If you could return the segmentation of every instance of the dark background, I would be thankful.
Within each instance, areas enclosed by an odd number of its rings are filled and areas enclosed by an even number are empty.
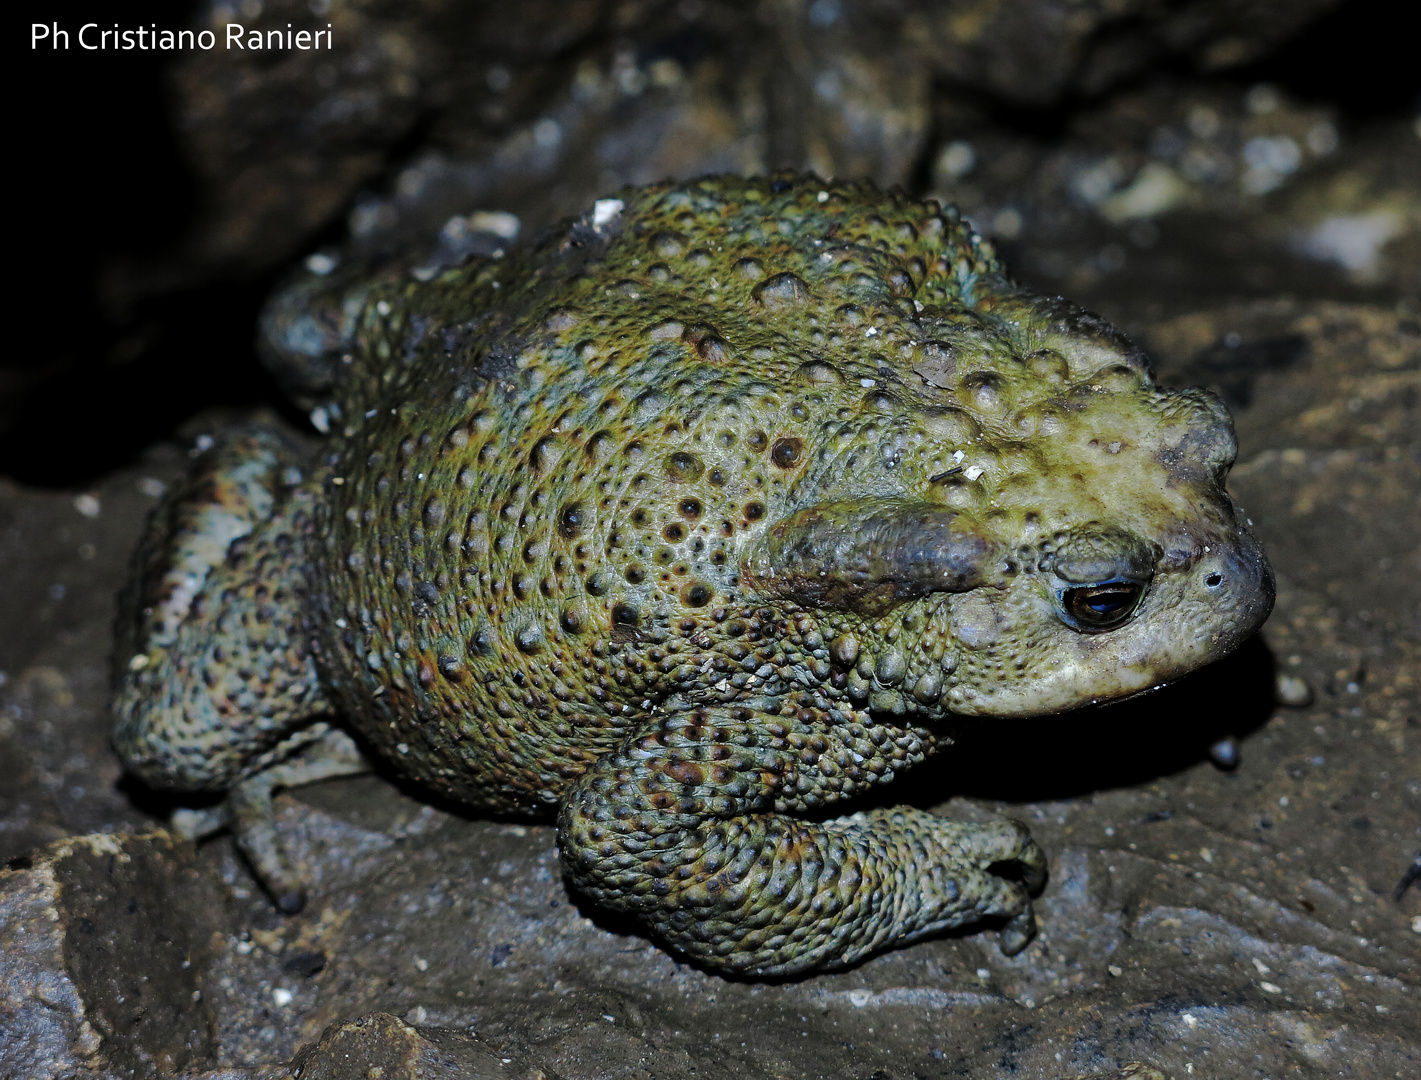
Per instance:
[[[14,20],[19,49],[13,169],[20,179],[11,196],[12,284],[9,344],[0,367],[0,472],[35,485],[80,485],[118,466],[203,407],[285,406],[255,359],[252,328],[260,305],[285,265],[320,244],[340,241],[351,198],[321,221],[291,231],[286,244],[237,266],[194,258],[182,248],[200,221],[209,193],[174,122],[182,107],[171,69],[192,54],[83,52],[72,35],[87,20],[107,25],[115,18],[112,4],[83,3],[64,6],[59,20],[72,31],[70,50],[28,49],[28,24]],[[1334,6],[1251,62],[1209,73],[1187,52],[1163,54],[1094,93],[1068,86],[1045,101],[1024,102],[938,77],[933,94],[969,105],[1002,131],[1048,145],[1104,99],[1146,85],[1203,83],[1241,88],[1266,81],[1297,101],[1331,106],[1345,135],[1409,115],[1418,102],[1414,44],[1398,22],[1402,5],[1381,0],[1355,0]],[[401,129],[375,148],[380,160],[357,189],[386,190],[442,115],[455,111],[448,100],[423,100]],[[580,13],[578,51],[666,48],[647,25],[621,26],[605,4],[590,18]],[[190,25],[202,5],[172,2],[141,5],[147,17],[125,10],[124,26],[150,21],[166,28]],[[671,42],[682,58],[728,49],[725,33],[692,31]],[[909,187],[929,188],[935,140],[925,140],[907,176]],[[530,68],[563,69],[571,62],[567,48],[514,58]],[[114,289],[113,280],[137,265],[148,283],[138,290]],[[1108,285],[1103,296],[1085,298],[1105,308],[1111,299]],[[555,20],[557,5],[544,5],[540,17]],[[1016,272],[1031,283],[1031,267],[1022,263]]]

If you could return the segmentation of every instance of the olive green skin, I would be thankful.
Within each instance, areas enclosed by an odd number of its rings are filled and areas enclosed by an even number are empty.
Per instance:
[[[560,814],[560,840],[569,879],[601,902],[635,912],[675,947],[719,969],[781,974],[849,962],[876,949],[988,914],[1026,918],[1045,863],[1019,826],[988,834],[921,815],[809,827],[792,818],[872,787],[931,754],[964,719],[1041,715],[1144,691],[1223,655],[1261,625],[1273,602],[1268,564],[1221,486],[1236,451],[1228,413],[1208,392],[1159,390],[1144,355],[1096,317],[1009,283],[990,250],[951,209],[813,177],[662,185],[622,192],[620,213],[589,215],[520,255],[463,265],[423,281],[392,271],[374,280],[306,277],[273,306],[265,327],[275,367],[333,429],[321,466],[252,535],[280,534],[291,556],[290,645],[271,639],[262,656],[280,656],[284,683],[267,696],[269,724],[230,753],[190,721],[182,738],[229,763],[183,785],[225,788],[291,751],[303,716],[339,715],[370,750],[449,800],[502,813]],[[144,711],[161,681],[194,680],[191,670],[156,653],[152,668],[120,687],[120,747],[135,772],[176,785],[167,725]],[[1069,589],[1123,575],[1146,586],[1132,617],[1103,633],[1072,621]],[[749,868],[770,847],[795,879],[788,885]],[[1015,861],[1023,870],[1004,886],[988,867]],[[903,896],[922,896],[922,914],[902,913]],[[272,706],[299,691],[300,707]]]

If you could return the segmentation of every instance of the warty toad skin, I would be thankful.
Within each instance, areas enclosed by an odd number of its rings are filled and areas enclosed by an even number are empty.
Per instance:
[[[318,462],[307,462],[278,432],[249,426],[219,440],[154,516],[120,617],[115,742],[129,770],[157,788],[226,794],[223,810],[259,876],[285,910],[301,906],[301,880],[273,830],[272,789],[360,769],[375,754],[446,799],[493,812],[553,817],[568,882],[601,905],[633,914],[665,944],[715,970],[765,975],[829,968],[930,933],[985,919],[999,925],[1007,952],[1026,946],[1047,861],[1020,823],[960,824],[914,809],[834,812],[947,747],[957,727],[985,723],[1002,732],[1002,770],[1032,750],[1012,734],[1013,721],[1136,694],[1224,655],[1263,623],[1272,605],[1272,573],[1222,485],[1236,452],[1230,416],[1208,391],[1159,389],[1144,355],[1098,317],[1015,286],[956,212],[859,185],[788,176],[767,180],[712,179],[627,190],[525,252],[414,277],[405,273],[305,275],[272,304],[264,328],[274,369],[332,431]]]

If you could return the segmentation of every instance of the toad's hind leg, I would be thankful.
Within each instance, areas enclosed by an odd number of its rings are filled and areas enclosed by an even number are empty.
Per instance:
[[[587,771],[563,804],[558,837],[566,873],[572,882],[607,907],[633,913],[675,948],[715,969],[757,975],[786,975],[848,964],[881,949],[985,918],[1008,919],[1001,943],[1008,953],[1025,948],[1035,930],[1030,897],[1045,883],[1046,859],[1020,823],[1009,821],[980,825],[948,821],[916,809],[876,810],[819,823],[796,818],[890,779],[931,750],[932,732],[883,724],[868,715],[842,720],[804,708],[797,717],[757,714],[747,709],[704,709],[658,718]]]
[[[304,572],[310,515],[309,495],[301,488],[298,452],[273,431],[245,427],[229,434],[200,458],[183,485],[160,506],[141,545],[134,579],[123,599],[117,631],[114,744],[129,771],[154,788],[183,792],[230,792],[218,813],[178,815],[174,823],[190,833],[228,822],[260,878],[283,909],[298,910],[302,901],[300,878],[278,843],[271,801],[273,789],[365,770],[353,742],[324,719],[330,710],[319,684],[304,613]]]

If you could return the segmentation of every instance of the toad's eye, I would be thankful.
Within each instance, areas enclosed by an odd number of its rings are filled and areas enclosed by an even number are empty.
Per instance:
[[[1116,579],[1099,583],[1072,587],[1060,591],[1060,602],[1065,621],[1074,628],[1089,633],[1097,633],[1111,630],[1125,623],[1135,611],[1144,591],[1143,583],[1126,579]]]

